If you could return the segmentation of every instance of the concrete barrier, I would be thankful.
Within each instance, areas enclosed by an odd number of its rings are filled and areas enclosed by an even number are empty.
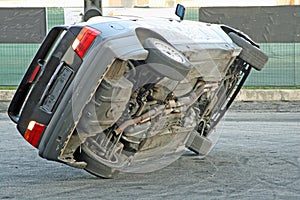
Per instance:
[[[10,101],[13,97],[15,93],[15,90],[0,90],[0,101]]]
[[[300,91],[299,89],[295,90],[297,89],[263,89],[244,89],[243,91],[242,89],[236,100],[239,101],[300,101]]]
[[[236,100],[239,101],[300,101],[300,89],[249,89],[243,89],[245,90],[241,90],[240,94],[237,96]],[[0,101],[10,101],[12,98],[15,92],[14,90],[0,90]]]

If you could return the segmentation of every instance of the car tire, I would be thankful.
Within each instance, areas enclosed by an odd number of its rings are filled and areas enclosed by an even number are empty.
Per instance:
[[[266,64],[268,60],[268,56],[266,55],[258,48],[249,43],[248,41],[241,37],[236,34],[236,33],[231,32],[228,34],[232,41],[236,44],[242,48],[242,50],[239,56],[239,58],[240,58],[246,62],[254,68],[259,71],[263,69],[264,65]]]
[[[186,75],[187,75],[191,68],[191,65],[187,58],[181,53],[172,46],[169,44],[161,40],[154,38],[148,38],[143,42],[143,47],[149,52],[147,57],[146,62],[149,66],[151,68],[156,72],[162,75],[177,81],[183,80]]]
[[[76,160],[80,161],[84,161],[87,164],[85,168],[83,169],[90,173],[98,177],[103,178],[112,178],[117,174],[120,172],[114,168],[103,163],[98,159],[96,154],[94,153],[87,147],[83,144],[80,151],[80,153],[78,149],[75,155]]]

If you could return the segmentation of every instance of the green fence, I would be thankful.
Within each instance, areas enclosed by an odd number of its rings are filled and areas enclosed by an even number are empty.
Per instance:
[[[259,72],[253,70],[246,84],[250,86],[267,86],[290,87],[300,87],[300,43],[266,43],[264,44],[260,44],[261,49],[269,56],[269,60],[267,64],[263,70]]]
[[[0,86],[13,86],[18,85],[22,78],[24,73],[26,70],[39,46],[39,44],[0,44]],[[64,15],[63,8],[47,8],[47,16],[48,20],[47,27],[48,30],[55,25],[59,25],[64,24]]]
[[[260,44],[261,48],[269,57],[269,62],[261,72],[253,71],[246,83],[247,86],[257,86],[262,87],[266,86],[285,87],[300,87],[300,43],[263,43],[265,44]],[[11,86],[18,85],[27,67],[38,48],[40,44],[0,44],[0,86]],[[48,26],[48,30],[55,25],[60,25],[64,23],[63,8],[47,8]],[[199,17],[199,8],[188,8],[186,11],[186,15],[185,19],[198,21]]]

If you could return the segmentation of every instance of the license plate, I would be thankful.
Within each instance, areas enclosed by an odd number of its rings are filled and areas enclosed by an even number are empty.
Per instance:
[[[42,109],[48,112],[52,112],[54,108],[56,103],[61,95],[64,89],[72,75],[73,71],[72,69],[65,65],[64,64],[57,76],[56,80],[55,80],[50,88],[50,91],[46,97],[42,105]]]

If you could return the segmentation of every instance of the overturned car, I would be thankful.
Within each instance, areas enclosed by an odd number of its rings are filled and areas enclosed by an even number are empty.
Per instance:
[[[84,169],[97,176],[108,178],[119,172],[150,172],[161,168],[176,160],[187,149],[204,156],[211,150],[215,142],[216,127],[236,97],[252,69],[261,70],[269,59],[248,36],[228,26],[181,20],[156,18],[149,18],[118,16],[120,17],[95,17],[85,23],[72,26],[56,26],[49,32],[32,61],[8,109],[9,116],[17,125],[17,129],[27,141],[39,151],[39,155],[46,159],[61,162],[71,166]]]

